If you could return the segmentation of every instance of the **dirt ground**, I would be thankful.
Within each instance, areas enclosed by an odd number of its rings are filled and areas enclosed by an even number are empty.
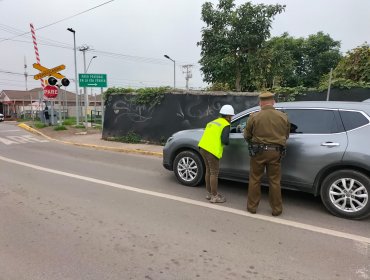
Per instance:
[[[99,134],[103,133],[101,128],[88,127],[87,129],[85,128],[77,128],[72,126],[68,126],[66,125],[67,130],[54,130],[56,126],[50,126],[42,128],[37,128],[35,127],[33,122],[29,122],[25,122],[25,123],[33,128],[34,128],[46,135],[53,138],[63,138],[69,136],[79,135],[94,134]]]

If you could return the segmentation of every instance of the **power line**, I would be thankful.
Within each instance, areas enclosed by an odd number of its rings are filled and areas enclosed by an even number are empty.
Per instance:
[[[56,24],[61,22],[75,17],[90,11],[105,5],[109,3],[114,1],[115,0],[112,0],[108,1],[96,6],[84,11],[83,11],[79,13],[68,17],[55,22],[41,27],[36,29],[36,30],[40,30]]]
[[[91,8],[76,14],[62,19],[52,23],[46,25],[36,29],[34,30],[40,30],[51,26],[61,22],[67,20],[85,13],[100,7],[116,0],[110,0],[108,1],[103,3],[99,5],[95,6]],[[31,32],[24,32],[26,33],[19,34],[13,37],[7,38],[0,41],[1,44],[3,42],[9,40],[22,36],[29,34]]]
[[[17,35],[23,34],[24,32],[23,30],[17,29],[10,26],[4,24],[0,24],[0,30],[7,31],[5,32],[11,33]],[[39,40],[39,41],[49,43],[49,44],[52,43],[64,46],[64,47],[68,47],[73,48],[71,45],[52,39],[41,36],[38,36]],[[10,40],[8,41],[18,41],[16,40],[8,39]],[[7,40],[7,38],[0,38],[1,39]],[[29,33],[28,35],[30,35]],[[20,42],[22,42],[21,40]],[[24,42],[26,42],[25,40]],[[31,36],[30,37],[31,39]]]
[[[163,59],[135,56],[126,54],[116,53],[106,51],[102,51],[94,49],[90,51],[92,53],[111,58],[121,59],[129,61],[145,63],[163,65],[168,65],[168,62],[167,62]],[[73,50],[73,46],[63,46],[51,43],[37,43],[40,45],[48,46],[53,47],[71,50]],[[17,42],[32,44],[32,41],[17,40],[13,39],[9,39],[8,41],[12,41]],[[201,67],[193,64],[194,67],[199,69]]]
[[[23,73],[19,73],[8,71],[0,70],[0,73],[2,73],[14,75],[23,75],[21,76],[25,75]]]

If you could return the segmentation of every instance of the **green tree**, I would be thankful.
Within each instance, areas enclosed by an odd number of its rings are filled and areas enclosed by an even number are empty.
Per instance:
[[[259,71],[260,75],[259,79],[264,81],[265,87],[270,88],[274,86],[291,87],[303,86],[306,87],[317,87],[323,74],[330,72],[330,68],[335,67],[338,63],[341,57],[339,50],[340,42],[333,40],[329,35],[319,32],[310,36],[306,39],[302,38],[294,38],[285,33],[281,36],[272,38],[265,42],[264,46],[261,50]]]
[[[366,43],[347,52],[345,56],[341,59],[337,66],[333,71],[333,75],[331,85],[332,87],[341,88],[348,88],[359,87],[370,88],[370,46]],[[329,80],[329,73],[322,76],[320,84],[320,90],[324,90],[328,88]]]
[[[252,76],[256,73],[255,69],[258,64],[257,53],[261,48],[266,39],[270,37],[270,30],[272,21],[274,16],[284,11],[285,5],[267,5],[261,4],[255,5],[250,2],[248,2],[236,7],[233,0],[219,0],[219,3],[215,9],[212,3],[206,1],[202,6],[202,19],[206,25],[202,30],[202,40],[196,44],[201,47],[201,57],[200,62],[205,81],[209,83],[222,83],[231,85],[236,91],[247,90],[252,90],[257,88],[256,79]]]
[[[258,66],[254,69],[259,72],[255,76],[258,82],[259,88],[272,88],[276,86],[290,87],[299,85],[302,81],[301,80],[303,64],[303,51],[304,39],[300,38],[296,39],[292,37],[286,32],[282,36],[274,37],[264,43],[264,46],[258,51]]]
[[[353,81],[358,82],[370,82],[370,47],[368,44],[364,44],[351,50],[343,57],[334,71],[334,77]]]
[[[323,74],[329,73],[331,68],[335,68],[340,60],[341,59],[340,48],[340,41],[336,41],[330,37],[331,36],[322,32],[318,32],[317,34],[310,35],[304,42],[303,64],[302,71],[302,85],[308,87],[317,87]]]

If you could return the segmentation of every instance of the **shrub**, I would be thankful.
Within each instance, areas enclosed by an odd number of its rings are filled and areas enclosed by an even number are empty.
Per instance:
[[[78,128],[85,128],[85,126],[83,125],[76,125],[73,127]]]
[[[130,143],[134,144],[142,142],[141,141],[141,136],[132,131],[131,131],[126,134],[128,135],[117,137],[109,137],[107,140],[113,141],[126,143]]]
[[[65,126],[61,125],[54,127],[55,132],[56,131],[67,130],[67,128]]]
[[[74,125],[76,123],[76,119],[74,118],[67,118],[69,119],[65,119],[62,123],[64,125]]]
[[[47,125],[43,123],[39,122],[37,122],[34,124],[35,128],[41,129],[42,128],[47,127]]]

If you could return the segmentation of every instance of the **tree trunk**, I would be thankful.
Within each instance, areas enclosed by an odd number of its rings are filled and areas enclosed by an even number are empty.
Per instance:
[[[241,73],[239,65],[237,65],[236,74],[235,87],[237,92],[240,92],[241,91],[241,87],[240,82],[241,84]]]

